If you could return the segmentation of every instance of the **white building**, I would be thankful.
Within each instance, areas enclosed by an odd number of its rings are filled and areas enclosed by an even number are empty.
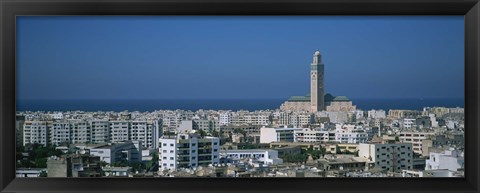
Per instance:
[[[410,118],[406,118],[403,120],[403,124],[402,124],[404,129],[410,129],[416,127],[416,119]]]
[[[51,122],[36,120],[26,120],[23,125],[22,131],[23,133],[23,146],[27,145],[28,144],[40,144],[46,147],[49,142],[50,138],[50,131],[49,131],[51,127]]]
[[[231,114],[230,112],[225,112],[220,114],[220,118],[219,121],[220,125],[229,125],[231,120],[232,115]]]
[[[244,150],[222,150],[220,154],[223,157],[235,159],[251,159],[255,161],[263,162],[265,164],[279,164],[284,163],[282,159],[278,158],[278,151],[274,150],[266,149],[248,149]]]
[[[200,138],[197,134],[193,133],[194,134],[179,134],[176,136],[163,136],[160,140],[161,145],[159,149],[159,164],[160,170],[170,169],[174,170],[178,168],[194,168],[203,165],[203,166],[211,164],[218,164],[219,162],[220,143],[219,138],[215,137],[210,137]]]
[[[335,135],[335,141],[342,143],[363,143],[367,142],[368,138],[368,133],[363,129],[357,126],[350,124],[336,124]]]
[[[111,133],[110,138],[110,142],[115,143],[129,140],[130,122],[131,121],[110,121],[110,129]]]
[[[91,156],[99,156],[101,161],[105,161],[106,163],[111,164],[124,161],[131,162],[141,162],[141,149],[138,147],[141,147],[141,142],[137,141],[125,141],[121,142],[95,147],[89,150]]]
[[[329,141],[329,132],[324,130],[312,129],[308,128],[304,128],[300,130],[294,130],[294,142],[308,142],[312,143],[327,142]]]
[[[383,110],[369,110],[368,113],[368,118],[375,119],[381,119],[386,118],[386,112]]]
[[[90,124],[86,121],[82,121],[78,120],[76,121],[72,121],[71,124],[72,131],[71,132],[72,135],[71,140],[72,143],[87,143],[91,142],[91,136],[90,138],[91,132],[91,128]]]
[[[180,122],[182,123],[180,124],[178,128],[177,126],[176,132],[179,133],[188,133],[192,131],[193,129],[193,125],[194,125],[192,120],[185,120]]]
[[[282,142],[294,142],[294,131],[298,130],[302,130],[302,128],[272,128],[262,127],[260,130],[260,143]]]
[[[70,122],[66,121],[60,121],[58,122],[53,122],[51,127],[50,130],[50,143],[57,145],[57,146],[63,143],[67,143],[68,144],[72,143],[72,138],[71,140],[72,134],[72,125]]]
[[[110,130],[109,121],[107,120],[91,120],[90,122],[91,132],[90,136],[91,138],[91,142],[94,143],[104,143],[109,142],[110,138]]]
[[[458,171],[458,169],[463,169],[464,167],[464,159],[461,154],[461,152],[462,151],[450,149],[452,150],[447,150],[442,153],[437,153],[431,152],[428,160],[426,160],[426,165],[425,170],[431,170],[446,169],[452,171]]]
[[[407,143],[379,144],[381,143],[372,144],[374,143],[360,143],[358,149],[359,147],[359,157],[365,158],[371,160],[375,165],[375,167],[380,168],[385,170],[399,172],[403,170],[408,170],[413,168],[413,156],[412,145]]]

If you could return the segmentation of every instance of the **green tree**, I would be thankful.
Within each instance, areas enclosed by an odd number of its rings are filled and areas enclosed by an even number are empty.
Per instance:
[[[47,177],[48,176],[46,171],[42,171],[39,176],[40,177]]]
[[[204,137],[208,134],[204,131],[199,129],[200,130],[197,130],[199,134],[201,137]]]
[[[218,131],[214,130],[213,132],[212,130],[212,136],[216,137],[220,137],[220,133]]]

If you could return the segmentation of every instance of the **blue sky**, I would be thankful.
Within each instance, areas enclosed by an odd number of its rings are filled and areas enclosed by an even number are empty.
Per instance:
[[[191,98],[214,99],[287,98],[292,95],[303,95],[309,92],[309,72],[313,52],[319,48],[325,67],[325,91],[334,95],[343,95],[353,98],[464,98],[464,18],[460,16],[301,16],[290,17],[188,16],[74,16],[40,17],[22,16],[17,18],[17,99],[187,99]]]

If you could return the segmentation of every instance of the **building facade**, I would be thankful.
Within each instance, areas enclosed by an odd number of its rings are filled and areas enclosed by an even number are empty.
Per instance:
[[[412,145],[408,143],[359,143],[359,157],[362,157],[368,159],[375,164],[375,167],[385,170],[395,172],[400,172],[403,170],[408,170],[413,168],[413,156]]]
[[[210,137],[200,138],[197,134],[193,133],[194,134],[179,134],[175,136],[163,136],[160,140],[161,145],[159,149],[159,166],[160,170],[164,170],[169,169],[175,170],[178,168],[194,168],[200,166],[205,166],[211,164],[218,164],[219,162],[220,143],[219,138],[215,137]]]

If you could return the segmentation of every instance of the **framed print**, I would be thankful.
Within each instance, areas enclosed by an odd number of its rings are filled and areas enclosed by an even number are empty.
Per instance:
[[[1,192],[117,192],[373,192],[478,192],[478,96],[480,8],[477,1],[438,0],[413,2],[400,0],[382,1],[192,1],[188,0],[168,1],[6,1],[1,2],[1,130]]]

